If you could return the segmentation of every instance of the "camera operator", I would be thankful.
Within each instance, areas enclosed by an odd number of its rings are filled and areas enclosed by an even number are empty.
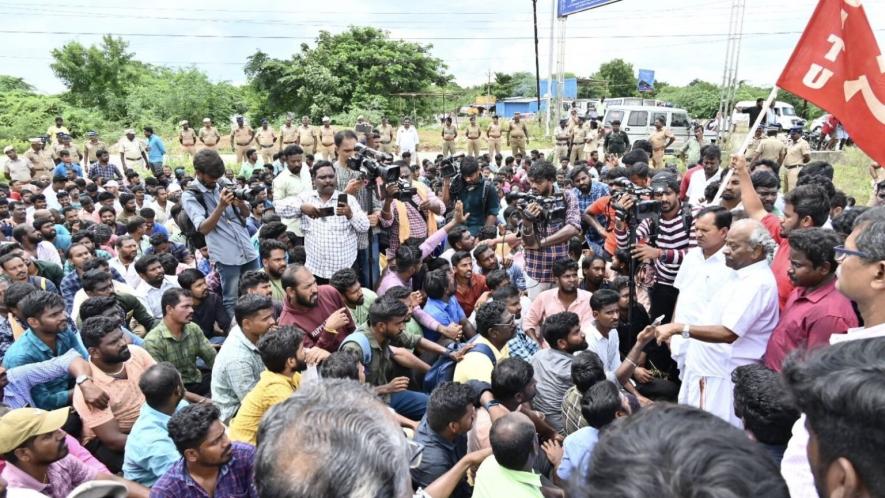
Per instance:
[[[387,256],[389,261],[393,259],[398,248],[404,244],[414,248],[418,247],[425,241],[429,234],[436,232],[437,228],[436,216],[445,213],[445,207],[441,200],[423,183],[412,181],[411,171],[406,161],[396,161],[395,165],[399,166],[400,182],[386,184],[385,189],[386,195],[380,215],[382,227],[390,230]],[[402,188],[412,189],[414,193],[407,201],[398,197]]]
[[[664,315],[664,323],[670,322],[679,291],[672,285],[686,252],[696,244],[693,234],[694,217],[691,206],[679,202],[679,182],[675,175],[667,172],[661,172],[651,179],[652,196],[656,200],[660,200],[660,215],[644,219],[638,222],[635,237],[636,243],[632,249],[633,257],[652,262],[655,270],[655,283],[650,292],[651,306],[649,315],[653,318]],[[640,202],[636,195],[627,192],[616,202],[617,214],[616,233],[619,249],[628,249],[630,235],[628,223],[630,217],[637,214],[633,208]]]
[[[443,177],[442,197],[445,205],[450,207],[459,200],[463,203],[465,214],[469,214],[466,225],[472,235],[476,236],[483,225],[495,226],[497,222],[497,216],[500,208],[498,196],[493,182],[484,179],[480,172],[477,159],[472,157],[464,157],[460,165],[460,174],[452,178],[448,176]]]
[[[259,269],[258,254],[249,237],[245,220],[250,214],[249,206],[242,197],[236,195],[227,181],[219,182],[225,174],[224,162],[215,150],[205,149],[196,154],[194,161],[196,181],[191,183],[182,194],[182,207],[198,232],[204,236],[211,260],[215,262],[222,284],[223,303],[228,314],[233,315],[233,310],[238,294],[238,287],[240,275],[245,272]]]
[[[379,271],[379,246],[378,239],[379,213],[382,207],[374,184],[368,184],[361,171],[348,168],[348,161],[354,154],[358,136],[351,130],[342,130],[335,134],[335,145],[337,153],[337,158],[334,166],[337,178],[337,190],[356,197],[360,207],[368,216],[370,227],[369,232],[358,232],[358,249],[356,263],[361,285],[367,288],[375,288],[380,280]]]
[[[557,216],[542,217],[544,210],[538,202],[534,200],[528,203],[523,212],[522,232],[525,251],[525,260],[526,286],[531,300],[543,291],[553,288],[555,284],[553,265],[557,260],[568,258],[568,242],[572,237],[581,233],[581,213],[576,196],[570,191],[555,192],[556,169],[550,162],[540,161],[532,165],[527,174],[533,195],[548,198],[558,198],[560,204],[564,206],[564,212]]]

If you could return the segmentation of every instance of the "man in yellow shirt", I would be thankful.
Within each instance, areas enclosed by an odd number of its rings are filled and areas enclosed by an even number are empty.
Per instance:
[[[302,371],[306,368],[306,360],[303,344],[303,333],[294,326],[284,326],[274,332],[263,335],[256,345],[266,369],[261,373],[259,381],[242,401],[239,411],[231,421],[229,435],[231,440],[244,442],[255,445],[258,427],[264,413],[274,405],[288,399],[299,386]]]
[[[509,356],[508,342],[514,335],[516,331],[516,323],[514,317],[507,309],[504,303],[500,301],[493,301],[482,305],[476,310],[476,327],[477,335],[472,339],[473,347],[455,367],[454,376],[454,381],[464,383],[470,380],[479,380],[485,382],[491,382],[491,374],[496,364]]]
[[[50,143],[54,145],[59,143],[58,135],[64,133],[62,134],[70,135],[70,131],[64,126],[64,119],[60,116],[55,117],[55,125],[48,127],[47,132],[46,132],[50,139]]]

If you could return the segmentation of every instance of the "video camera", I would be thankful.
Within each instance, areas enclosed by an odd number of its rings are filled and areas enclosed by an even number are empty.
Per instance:
[[[399,190],[396,197],[398,201],[405,202],[411,202],[413,196],[417,194],[417,189],[411,185],[411,183],[405,180],[398,180]]]
[[[443,159],[438,162],[440,175],[445,178],[453,178],[460,174],[460,165],[465,156],[463,153]]]
[[[654,194],[654,190],[647,188],[637,186],[625,178],[618,178],[611,182],[611,185],[621,187],[622,190],[613,192],[612,197],[612,202],[616,210],[625,214],[626,221],[637,221],[645,219],[658,217],[661,213],[662,204],[661,201],[651,200],[642,200],[642,197],[649,197]],[[629,211],[626,211],[617,206],[617,201],[626,195],[634,196],[637,200]]]
[[[505,199],[509,205],[515,206],[523,219],[532,222],[540,222],[544,223],[557,222],[564,222],[566,214],[566,209],[564,197],[560,195],[556,195],[547,197],[536,195],[530,193],[514,192],[506,194]],[[541,208],[541,213],[535,218],[531,217],[526,211],[527,206],[533,202],[538,204]]]
[[[355,146],[356,152],[352,157],[348,159],[347,165],[349,169],[356,171],[360,171],[365,179],[371,182],[380,177],[385,184],[399,182],[400,168],[397,166],[393,166],[383,163],[389,163],[394,159],[390,155],[370,148],[357,142]]]

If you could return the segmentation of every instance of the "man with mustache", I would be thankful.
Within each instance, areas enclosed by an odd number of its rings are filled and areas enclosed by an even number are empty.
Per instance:
[[[305,346],[323,349],[331,353],[336,351],[345,338],[355,330],[355,324],[343,301],[340,293],[331,285],[317,285],[317,280],[308,268],[294,263],[284,271],[281,282],[287,294],[279,321],[280,325],[293,325],[305,331]]]
[[[174,277],[165,275],[164,269],[157,255],[152,254],[141,257],[135,264],[135,268],[140,278],[135,287],[136,292],[144,296],[149,309],[154,318],[159,319],[163,317],[165,313],[165,307],[161,304],[166,290],[173,288],[181,288]],[[192,298],[188,296],[189,301]]]

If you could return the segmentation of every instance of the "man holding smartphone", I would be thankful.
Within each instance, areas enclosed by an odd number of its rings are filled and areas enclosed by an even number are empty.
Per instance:
[[[228,314],[232,315],[238,292],[239,277],[242,273],[259,268],[258,254],[249,237],[245,220],[250,215],[250,208],[244,200],[236,197],[231,189],[226,187],[227,181],[220,182],[225,172],[224,162],[215,150],[205,149],[197,153],[194,159],[196,182],[192,182],[182,194],[182,205],[197,231],[204,236],[211,260],[215,262],[222,281],[223,304]]]

